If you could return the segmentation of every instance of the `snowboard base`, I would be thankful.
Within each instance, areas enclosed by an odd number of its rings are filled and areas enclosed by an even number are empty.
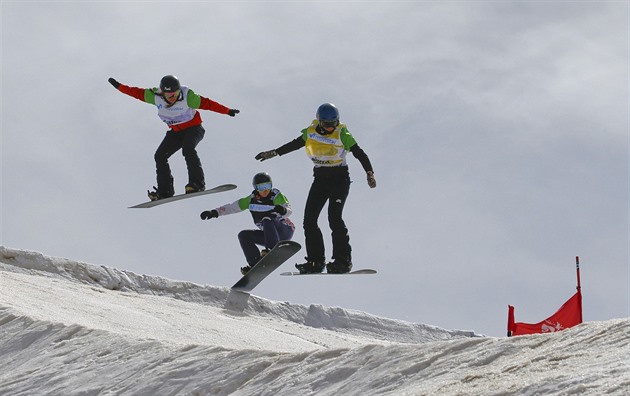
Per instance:
[[[287,260],[301,249],[301,245],[296,242],[288,240],[280,241],[259,262],[232,287],[233,290],[248,292],[254,288],[263,280]]]
[[[302,274],[299,272],[293,271],[295,272],[283,272],[279,275],[286,276],[311,275],[349,275],[372,274],[376,274],[377,272],[376,270],[370,269],[359,269],[357,270],[351,271],[347,273],[340,274],[334,273],[329,273],[325,272],[319,273],[312,273]]]
[[[191,198],[203,195],[216,193],[226,191],[232,190],[237,188],[237,186],[233,184],[224,184],[213,188],[202,191],[192,193],[175,195],[171,197],[145,202],[128,208],[149,208],[167,203],[184,199]]]

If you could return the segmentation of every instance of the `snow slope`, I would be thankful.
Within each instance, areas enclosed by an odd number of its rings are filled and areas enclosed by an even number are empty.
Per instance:
[[[630,322],[627,318],[583,324],[560,333],[509,338],[484,337],[471,331],[447,330],[432,326],[389,319],[336,307],[305,306],[273,301],[219,287],[176,281],[46,256],[39,253],[0,247],[0,395],[378,395],[416,395],[599,394],[628,395],[630,386]]]

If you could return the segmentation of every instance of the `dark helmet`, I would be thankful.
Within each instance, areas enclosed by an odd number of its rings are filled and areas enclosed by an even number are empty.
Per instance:
[[[334,104],[330,103],[325,103],[320,105],[316,113],[316,117],[319,123],[323,127],[337,127],[339,124],[339,112],[337,108]]]
[[[252,182],[254,189],[257,185],[261,184],[265,184],[267,183],[272,184],[272,180],[269,174],[265,172],[260,172],[255,175]]]
[[[180,89],[181,87],[180,83],[177,77],[173,75],[166,75],[161,79],[160,84],[160,90],[163,92],[174,92]]]

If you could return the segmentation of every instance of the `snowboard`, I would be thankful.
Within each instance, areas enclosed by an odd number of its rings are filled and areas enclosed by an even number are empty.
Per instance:
[[[312,273],[302,274],[299,272],[283,272],[279,275],[286,276],[309,275],[349,275],[372,274],[376,274],[377,272],[376,270],[370,269],[359,269],[350,272],[341,274],[333,273],[321,272],[323,273]]]
[[[233,290],[248,292],[252,290],[263,280],[287,260],[301,249],[301,245],[299,243],[292,241],[287,240],[279,242],[259,262],[232,287]]]
[[[237,186],[233,184],[225,184],[206,190],[192,193],[175,195],[171,197],[145,202],[128,208],[149,208],[153,207],[167,203],[189,198],[197,197],[203,195],[216,193],[226,191],[232,190],[237,188]]]

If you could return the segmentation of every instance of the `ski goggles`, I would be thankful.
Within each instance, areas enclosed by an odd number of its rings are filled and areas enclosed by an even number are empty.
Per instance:
[[[329,121],[320,121],[320,126],[323,128],[336,128],[339,124],[339,120],[331,120]]]
[[[271,190],[272,188],[272,183],[270,182],[266,182],[268,183],[263,183],[257,184],[255,185],[255,189],[258,191],[262,191]]]

